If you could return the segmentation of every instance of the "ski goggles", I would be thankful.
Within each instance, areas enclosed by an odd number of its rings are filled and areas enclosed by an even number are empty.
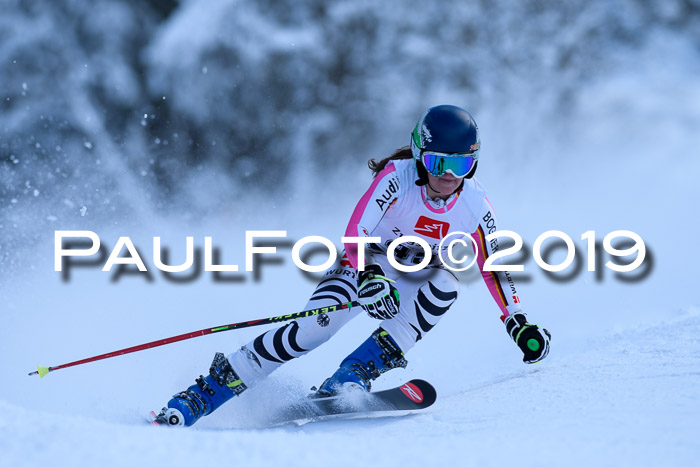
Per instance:
[[[456,177],[461,178],[467,175],[474,166],[478,160],[478,151],[471,153],[456,153],[450,154],[428,151],[427,150],[420,153],[420,158],[428,172],[434,176],[439,177],[449,172]]]

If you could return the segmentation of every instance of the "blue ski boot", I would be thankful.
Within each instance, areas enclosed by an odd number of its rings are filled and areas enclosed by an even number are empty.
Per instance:
[[[400,348],[389,334],[380,327],[362,344],[342,361],[337,371],[329,378],[324,381],[316,393],[320,396],[325,397],[332,396],[347,390],[363,390],[369,392],[371,388],[371,381],[376,379],[383,373],[397,367],[406,368],[407,362]]]
[[[225,355],[221,353],[216,353],[207,376],[201,376],[196,379],[196,384],[191,386],[186,390],[173,396],[164,409],[155,418],[155,423],[162,424],[191,426],[200,418],[211,413],[228,400],[246,390],[246,386],[236,374]]]

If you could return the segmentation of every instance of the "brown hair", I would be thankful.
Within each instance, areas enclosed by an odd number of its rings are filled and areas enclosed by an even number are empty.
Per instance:
[[[389,161],[403,159],[409,159],[413,158],[412,152],[409,146],[404,146],[396,150],[389,156],[379,161],[373,158],[368,161],[368,166],[373,173],[374,177],[385,168]]]

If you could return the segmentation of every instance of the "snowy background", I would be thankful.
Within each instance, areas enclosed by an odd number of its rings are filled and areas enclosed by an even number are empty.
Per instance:
[[[1,0],[0,29],[0,464],[5,465],[92,465],[230,463],[258,466],[456,463],[460,465],[695,465],[700,451],[700,307],[693,265],[697,265],[700,121],[700,4],[696,1],[511,1],[428,3],[422,2],[227,1],[41,2]],[[469,108],[480,124],[483,151],[478,174],[504,227],[519,232],[530,247],[540,233],[556,228],[574,238],[580,268],[546,275],[524,254],[525,272],[515,276],[528,318],[553,332],[552,352],[543,363],[526,367],[504,331],[491,296],[473,272],[464,274],[461,300],[409,355],[409,368],[387,373],[374,387],[388,387],[414,377],[426,378],[438,388],[438,403],[425,412],[400,418],[342,421],[276,428],[260,427],[267,416],[324,379],[377,324],[360,316],[318,351],[286,365],[263,384],[188,430],[159,430],[143,424],[143,417],[206,371],[215,351],[229,352],[255,337],[261,329],[232,331],[59,371],[42,378],[25,376],[38,365],[55,365],[197,329],[300,310],[315,284],[292,264],[290,244],[280,244],[277,263],[263,263],[257,276],[250,273],[164,275],[153,266],[151,237],[160,235],[174,265],[184,261],[185,236],[193,236],[198,249],[212,235],[222,263],[244,264],[244,230],[287,230],[289,240],[322,234],[338,243],[353,207],[370,182],[366,159],[381,157],[406,143],[417,118],[427,108],[444,102]],[[132,237],[151,274],[100,272],[106,257],[70,269],[69,278],[53,271],[54,230],[92,230],[100,235],[107,255],[120,235]],[[640,272],[619,275],[602,266],[610,257],[599,252],[597,272],[587,272],[584,232],[594,229],[597,240],[617,229],[633,230],[644,238],[649,254]],[[564,252],[556,249],[550,261],[561,261]]]

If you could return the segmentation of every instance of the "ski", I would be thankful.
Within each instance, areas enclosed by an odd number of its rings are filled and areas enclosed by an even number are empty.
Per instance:
[[[432,405],[436,400],[437,396],[435,388],[429,382],[419,379],[414,379],[399,386],[385,390],[367,393],[363,392],[349,393],[338,396],[326,397],[311,396],[307,400],[301,401],[286,408],[274,419],[273,423],[277,425],[293,422],[299,422],[303,423],[328,419],[358,416],[374,416],[389,415],[395,412],[422,410]]]
[[[396,387],[376,392],[366,392],[362,391],[350,392],[338,396],[322,397],[314,395],[284,408],[277,414],[267,421],[266,426],[272,427],[290,423],[301,424],[329,419],[396,415],[402,412],[407,413],[429,407],[436,401],[437,396],[435,388],[429,382],[419,379],[414,379]],[[147,423],[154,425],[175,426],[184,426],[182,416],[178,411],[173,409],[164,408],[158,413],[151,411],[146,418]]]

